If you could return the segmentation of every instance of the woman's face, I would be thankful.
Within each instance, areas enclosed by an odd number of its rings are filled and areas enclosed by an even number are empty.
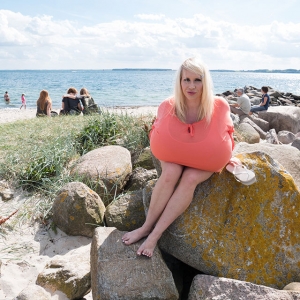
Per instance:
[[[197,100],[201,101],[202,92],[203,88],[202,77],[197,74],[188,70],[183,69],[182,71],[181,88],[186,100],[194,101]]]

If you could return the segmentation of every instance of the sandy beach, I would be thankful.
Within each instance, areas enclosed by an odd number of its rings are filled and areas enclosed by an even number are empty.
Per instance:
[[[36,116],[36,109],[31,109],[33,108],[27,109],[7,108],[3,108],[5,109],[0,109],[0,124],[11,122],[14,122],[18,120],[22,120],[26,119],[35,118]],[[142,115],[153,114],[155,115],[157,111],[157,107],[155,106],[143,106],[141,107],[127,107],[105,108],[101,108],[102,110],[106,110],[113,112],[113,111],[118,113],[125,112],[132,115]],[[59,109],[53,109],[54,111],[59,112]]]
[[[59,230],[56,234],[46,226],[37,223],[33,225],[25,224],[19,224],[15,225],[15,216],[10,217],[12,218],[0,225],[0,300],[13,300],[23,289],[27,289],[30,285],[34,285],[38,275],[51,260],[55,257],[70,255],[81,251],[85,252],[89,252],[91,239],[79,236],[69,236]],[[36,109],[16,109],[6,108],[0,110],[0,124],[8,123],[27,119],[36,118]],[[23,205],[28,200],[22,192],[18,191],[14,191],[14,199],[7,201],[2,201],[0,196],[0,219],[6,217]],[[116,108],[102,108],[102,111],[106,109],[112,112],[121,113],[125,113],[136,116],[141,115],[155,115],[157,111],[157,107],[120,107]],[[67,300],[63,293],[52,293],[48,291],[52,300]],[[92,300],[91,292],[83,298],[87,300]],[[2,183],[0,177],[0,185]]]

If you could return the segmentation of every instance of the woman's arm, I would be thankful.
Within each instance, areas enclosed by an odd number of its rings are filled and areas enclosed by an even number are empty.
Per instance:
[[[51,117],[51,112],[52,106],[51,108],[51,103],[48,102],[47,105],[47,116],[50,117]]]
[[[263,99],[263,102],[261,102],[260,106],[262,106],[266,105],[268,98],[266,95]]]
[[[74,94],[65,94],[67,95],[63,95],[62,98],[68,97],[67,98],[75,99],[76,97],[76,95]]]

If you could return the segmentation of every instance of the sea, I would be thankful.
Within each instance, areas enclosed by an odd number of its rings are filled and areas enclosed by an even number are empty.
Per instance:
[[[172,70],[114,69],[116,70],[0,70],[0,94],[2,93],[2,101],[0,98],[0,109],[13,108],[19,108],[21,104],[21,96],[24,92],[27,102],[27,108],[36,108],[36,102],[39,96],[40,90],[46,89],[51,97],[54,109],[60,108],[63,95],[66,94],[69,87],[75,87],[79,92],[82,87],[87,88],[97,104],[102,107],[124,107],[157,106],[166,98],[172,95],[176,73],[176,71]],[[218,94],[228,91],[232,91],[238,87],[251,86],[258,88],[265,85],[282,92],[289,92],[300,96],[300,73],[272,73],[238,72],[212,71],[211,74],[214,85],[214,93]],[[5,91],[8,91],[11,100],[9,104],[6,104],[3,98]]]

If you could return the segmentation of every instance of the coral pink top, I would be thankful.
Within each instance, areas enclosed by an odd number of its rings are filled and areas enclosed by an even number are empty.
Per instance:
[[[227,101],[221,97],[215,97],[215,102],[214,109],[210,124],[207,124],[206,119],[190,124],[184,123],[175,115],[174,100],[173,98],[168,99],[161,103],[158,109],[157,117],[152,127],[150,134],[150,147],[154,156],[160,160],[174,163],[198,169],[214,172],[219,172],[229,161],[232,156],[232,151],[234,146],[233,133],[234,129],[232,120],[230,116],[230,110]]]

